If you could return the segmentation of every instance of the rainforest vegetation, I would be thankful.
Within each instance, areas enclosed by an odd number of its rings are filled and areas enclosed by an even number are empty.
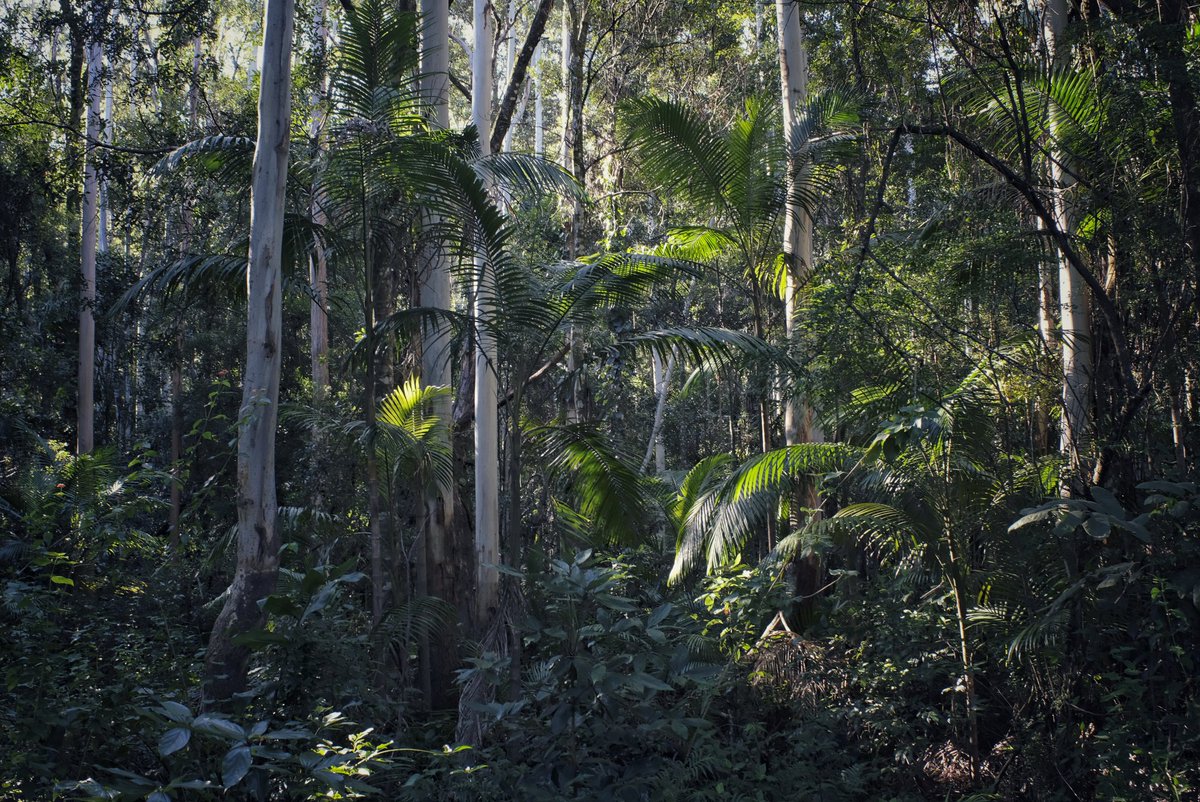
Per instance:
[[[1187,0],[58,0],[0,0],[0,799],[23,800],[1016,800],[1197,800],[1200,795],[1200,249],[1200,8]]]

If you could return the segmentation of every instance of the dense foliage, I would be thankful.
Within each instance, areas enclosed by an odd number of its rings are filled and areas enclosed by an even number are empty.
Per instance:
[[[279,542],[251,625],[214,626],[246,570],[244,448],[255,405],[244,402],[252,180],[258,123],[265,1],[8,2],[0,13],[0,746],[0,799],[825,800],[1188,800],[1200,793],[1200,493],[1193,459],[1200,433],[1200,14],[1183,1],[1049,2],[613,0],[480,4],[496,26],[485,131],[472,123],[471,90],[483,85],[470,8],[450,8],[446,108],[431,89],[431,19],[445,2],[311,1],[294,8],[290,129],[280,253],[279,400],[271,461]],[[788,89],[786,15],[801,14],[805,90]],[[221,674],[210,659],[219,641],[244,658],[244,676]],[[494,516],[478,478],[491,469],[500,489]],[[489,424],[498,426],[498,459],[480,448]],[[454,288],[444,303],[430,287],[441,270]],[[422,374],[440,357],[448,382]],[[499,589],[480,609],[487,575]]]

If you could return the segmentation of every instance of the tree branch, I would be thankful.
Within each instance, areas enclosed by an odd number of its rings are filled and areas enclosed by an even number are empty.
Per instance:
[[[540,0],[521,50],[512,68],[512,72],[497,114],[490,138],[491,152],[499,152],[512,121],[513,115],[535,50],[543,35],[553,4],[553,0]]]
[[[962,132],[946,124],[914,125],[904,124],[897,127],[896,131],[901,134],[945,136],[955,142],[1001,175],[1005,181],[1022,195],[1036,214],[1043,222],[1058,248],[1092,291],[1093,299],[1105,320],[1119,365],[1125,390],[1133,396],[1138,392],[1138,385],[1134,376],[1133,365],[1124,333],[1124,327],[1118,311],[1101,283],[1084,263],[1072,244],[1069,235],[1060,229],[1054,216],[1037,190],[1006,163]]]

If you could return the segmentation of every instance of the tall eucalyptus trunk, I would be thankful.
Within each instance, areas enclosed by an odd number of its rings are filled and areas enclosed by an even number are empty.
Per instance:
[[[461,586],[466,572],[454,543],[455,526],[454,513],[457,503],[454,486],[426,491],[424,522],[424,568],[418,571],[418,590],[452,603],[461,609],[465,601]],[[422,93],[427,106],[430,124],[441,131],[449,128],[449,0],[421,0],[421,57]],[[426,246],[420,281],[420,304],[427,308],[451,311],[453,294],[449,261],[444,245],[436,234],[440,221],[431,215],[427,219],[434,236]],[[428,674],[429,703],[435,709],[451,706],[453,696],[453,674],[457,641],[453,630],[448,629],[431,644],[422,644],[422,674]],[[441,321],[426,323],[422,333],[422,384],[427,387],[452,387],[451,339],[449,327]],[[452,399],[448,395],[433,402],[433,412],[448,433],[452,417]]]
[[[1079,489],[1079,478],[1083,472],[1083,459],[1088,446],[1091,417],[1091,388],[1092,356],[1090,302],[1087,285],[1064,253],[1059,250],[1058,278],[1062,358],[1062,425],[1060,449],[1068,469],[1068,481],[1063,483],[1064,493],[1071,494]],[[1056,113],[1050,112],[1050,174],[1053,187],[1053,209],[1056,227],[1069,237],[1073,231],[1073,217],[1069,196],[1076,181],[1064,165],[1069,156],[1059,143],[1059,126]],[[1069,63],[1071,53],[1064,39],[1070,8],[1068,0],[1047,0],[1044,29],[1048,56],[1052,72]]]
[[[540,42],[534,53],[532,69],[534,73],[534,154],[539,157],[544,156],[545,151],[544,110],[542,84],[539,70],[542,48]]]
[[[569,167],[571,155],[571,143],[570,102],[572,80],[571,76],[572,50],[574,36],[572,18],[572,10],[574,6],[574,0],[567,0],[563,3],[560,33],[560,71],[561,79],[559,112],[560,122],[560,138],[559,163],[564,167]]]
[[[99,185],[99,209],[97,249],[100,254],[107,254],[110,249],[110,227],[111,211],[109,205],[109,196],[107,175],[102,173],[98,175]],[[111,73],[103,83],[103,111],[101,117],[101,127],[103,143],[107,146],[111,146],[113,142],[113,114],[114,110],[113,81]],[[108,72],[112,71],[110,62]]]
[[[582,131],[583,93],[582,83],[584,50],[587,34],[587,4],[581,0],[565,0],[563,11],[562,44],[562,117],[563,125],[560,162],[580,183],[584,183]],[[582,380],[579,373],[579,362],[574,326],[567,331],[568,344],[567,367],[571,382],[566,414],[568,423],[577,423],[583,419]],[[578,255],[578,236],[581,212],[581,202],[573,198],[567,234],[568,258],[574,260]]]
[[[475,317],[477,340],[474,395],[475,417],[475,492],[476,620],[481,630],[496,612],[499,596],[499,493],[498,400],[495,339],[492,327],[494,323],[493,283],[486,257],[479,254],[476,258]],[[474,0],[473,13],[474,26],[472,100],[472,120],[480,136],[480,150],[485,156],[490,152],[491,110],[493,96],[492,31],[493,9],[491,0]]]
[[[258,132],[252,171],[249,261],[247,273],[247,357],[241,409],[239,414],[237,562],[234,577],[212,631],[206,659],[207,698],[220,704],[245,687],[249,650],[236,642],[237,636],[262,626],[265,615],[258,602],[273,592],[278,576],[280,540],[277,519],[275,444],[282,353],[281,330],[281,264],[290,119],[291,55],[294,11],[293,0],[266,0],[264,12],[261,85],[258,103]]]
[[[662,433],[667,398],[672,375],[675,365],[675,358],[673,354],[669,357],[665,366],[658,350],[651,353],[652,361],[652,383],[655,399],[655,409],[650,436],[641,466],[641,472],[645,473],[653,459],[656,474],[660,475],[666,470],[665,457],[665,448]]]
[[[96,154],[101,134],[102,50],[97,38],[101,21],[94,19],[89,21],[91,31],[86,48],[87,70],[87,103],[84,154],[84,177],[80,249],[82,279],[79,318],[78,363],[77,454],[90,453],[94,447],[94,423],[95,329],[94,308],[96,300],[96,268],[99,188]]]
[[[797,116],[808,98],[808,57],[801,26],[799,4],[794,0],[776,0],[783,122],[788,152],[785,177],[786,195],[784,222],[783,251],[786,270],[785,297],[785,332],[789,349],[794,348],[797,334],[797,302],[799,291],[811,273],[813,256],[813,220],[810,212],[800,204],[797,194],[802,149],[806,143],[800,141]],[[824,442],[823,433],[817,425],[812,408],[792,393],[784,399],[784,432],[786,445]],[[797,559],[795,586],[800,603],[798,613],[801,623],[807,623],[812,617],[823,573],[820,558],[811,553]],[[799,483],[791,501],[789,523],[792,528],[798,528],[803,522],[802,508],[817,510],[821,501],[813,481],[805,480]]]

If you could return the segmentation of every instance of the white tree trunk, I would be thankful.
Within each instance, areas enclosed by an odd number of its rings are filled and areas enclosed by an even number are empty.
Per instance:
[[[786,274],[785,301],[785,330],[789,347],[793,347],[796,334],[797,298],[799,290],[810,274],[813,256],[813,222],[809,210],[802,207],[795,195],[803,143],[799,139],[809,133],[796,130],[797,117],[807,100],[808,59],[800,23],[800,9],[797,0],[776,0],[784,130],[788,143],[786,171],[786,200],[783,249]],[[789,393],[784,403],[784,429],[786,446],[824,442],[824,434],[816,424],[813,409],[806,403]],[[819,555],[811,553],[795,561],[795,594],[801,601],[798,613],[802,626],[812,619],[823,576],[823,569]],[[798,481],[791,498],[790,529],[798,528],[805,520],[803,509],[814,510],[808,515],[817,516],[821,501],[815,482],[807,479]]]
[[[1060,250],[1058,275],[1063,375],[1062,400],[1063,407],[1060,448],[1072,478],[1079,475],[1089,436],[1092,347],[1091,342],[1090,300],[1085,282]],[[1056,225],[1067,237],[1072,236],[1073,220],[1068,195],[1076,180],[1064,169],[1063,162],[1068,156],[1058,145],[1058,126],[1053,112],[1050,119],[1051,155],[1050,174],[1054,189],[1053,204]],[[1063,39],[1068,19],[1069,5],[1066,0],[1048,0],[1044,25],[1047,50],[1053,68],[1058,68],[1068,61],[1069,53]],[[1064,492],[1070,492],[1069,481],[1064,486]]]
[[[569,0],[563,2],[561,32],[561,86],[560,109],[561,133],[559,163],[569,170],[571,163],[571,125],[570,116],[571,94],[571,71],[573,32],[572,18]]]
[[[96,163],[96,149],[101,133],[101,94],[102,52],[99,42],[89,41],[86,47],[88,104],[86,114],[84,160],[84,188],[82,202],[81,251],[82,284],[79,317],[77,430],[77,452],[81,454],[90,453],[94,447],[95,322],[93,309],[96,299],[96,264],[99,190]]]
[[[249,261],[247,273],[247,358],[239,420],[237,566],[224,606],[214,625],[207,656],[208,693],[211,700],[225,700],[244,687],[248,649],[233,642],[236,636],[261,625],[264,616],[257,602],[274,591],[278,572],[280,539],[277,524],[275,444],[281,361],[281,261],[289,139],[293,0],[266,0],[264,15],[264,38],[258,113],[258,132],[252,172]]]
[[[660,355],[657,351],[652,351],[652,382],[656,401],[651,433],[646,452],[641,467],[641,472],[645,473],[653,456],[656,474],[661,475],[665,470],[665,448],[662,436],[662,430],[669,387],[676,360],[673,353],[668,359],[665,369]]]
[[[424,569],[418,572],[418,590],[458,605],[462,600],[460,575],[451,547],[456,498],[452,487],[425,494]],[[421,88],[431,126],[440,130],[449,129],[449,0],[421,0]],[[451,680],[455,662],[453,630],[447,630],[432,644],[425,640],[421,645],[423,687],[427,676],[430,706],[436,708],[449,705],[453,697]],[[429,308],[450,311],[454,304],[450,265],[442,241],[432,241],[426,246],[424,263],[420,277],[420,305]],[[422,330],[422,384],[427,387],[452,387],[451,333],[445,322],[427,323]],[[433,412],[448,431],[452,418],[452,398],[446,396],[434,401]],[[430,215],[429,228],[436,232],[440,220]]]
[[[97,249],[100,254],[107,254],[110,249],[110,228],[111,214],[109,203],[108,183],[106,175],[102,174],[99,177],[99,223]],[[102,137],[105,145],[111,145],[113,141],[113,79],[110,74],[104,84],[104,108],[102,118]],[[109,66],[111,72],[111,62]]]
[[[777,14],[783,119],[785,135],[789,144],[789,154],[799,143],[792,141],[797,114],[807,100],[808,60],[801,27],[799,5],[793,0],[777,0]],[[795,199],[796,175],[798,167],[793,157],[789,155],[786,182],[787,199],[784,220],[784,253],[786,270],[785,301],[785,332],[790,347],[795,336],[797,292],[812,268],[812,217]],[[786,444],[790,446],[811,440],[811,431],[802,431],[806,421],[810,423],[812,416],[804,411],[796,398],[790,395],[784,401],[784,431]]]
[[[535,99],[534,116],[534,154],[539,157],[544,156],[544,115],[543,100],[539,68],[542,46],[540,42],[534,52],[532,63]]]
[[[478,622],[481,626],[491,618],[498,604],[499,588],[499,503],[498,405],[495,341],[492,329],[494,308],[491,296],[494,290],[486,257],[476,256],[475,319],[478,335],[476,358],[475,393],[475,543],[477,580],[475,609]],[[493,88],[492,69],[492,26],[493,12],[491,0],[474,0],[474,26],[472,98],[472,120],[480,134],[480,149],[485,156],[489,151],[489,134],[491,127]]]

